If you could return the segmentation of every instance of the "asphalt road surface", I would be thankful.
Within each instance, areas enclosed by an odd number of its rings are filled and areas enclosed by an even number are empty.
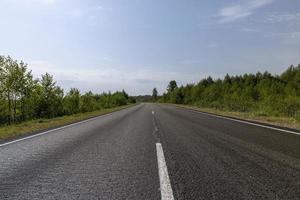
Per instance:
[[[10,143],[0,144],[0,199],[135,199],[139,200],[150,199],[206,199],[300,199],[300,135],[208,115],[194,111],[167,105],[142,104],[107,115],[28,138],[23,139]]]

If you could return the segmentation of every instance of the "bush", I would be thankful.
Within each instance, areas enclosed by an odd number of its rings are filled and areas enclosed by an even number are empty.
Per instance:
[[[51,75],[47,73],[42,75],[41,79],[34,80],[31,71],[27,70],[27,64],[13,60],[11,57],[0,56],[0,124],[7,124],[16,123],[27,120],[45,118],[51,118],[64,115],[69,115],[81,112],[88,112],[103,108],[110,108],[135,102],[135,99],[128,96],[128,94],[124,91],[112,93],[94,94],[90,92],[83,95],[81,95],[78,89],[73,88],[65,95],[63,90],[58,86]],[[40,120],[41,123],[44,120]]]
[[[203,79],[196,85],[190,84],[178,88],[176,81],[171,81],[167,88],[167,92],[163,94],[163,95],[159,102],[167,102],[171,103],[196,105],[200,107],[208,107],[220,109],[224,109],[229,111],[252,112],[256,113],[261,116],[284,116],[293,117],[299,119],[300,105],[300,64],[296,67],[292,66],[279,76],[274,76],[267,72],[252,74],[245,74],[241,76],[232,76],[226,75],[223,80],[214,80],[210,77]]]

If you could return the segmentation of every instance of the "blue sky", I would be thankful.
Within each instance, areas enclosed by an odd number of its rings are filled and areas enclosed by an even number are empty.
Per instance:
[[[23,60],[28,64],[36,78],[46,72],[53,74],[59,85],[67,90],[71,87],[79,88],[83,92],[90,90],[94,92],[111,91],[124,89],[132,95],[141,94],[150,94],[153,87],[157,87],[160,93],[164,91],[169,81],[173,79],[177,80],[179,84],[194,83],[209,75],[215,78],[222,77],[227,73],[233,74],[252,73],[266,70],[278,74],[285,70],[289,65],[300,63],[300,0],[165,0],[1,0],[0,25],[0,55],[10,55],[16,59]]]

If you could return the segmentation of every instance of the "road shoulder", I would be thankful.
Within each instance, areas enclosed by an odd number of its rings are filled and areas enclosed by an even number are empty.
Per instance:
[[[122,106],[114,108],[106,109],[101,110],[92,112],[85,113],[81,113],[74,115],[68,116],[64,116],[51,119],[41,119],[29,121],[9,126],[4,126],[0,127],[0,145],[9,142],[33,135],[59,128],[73,124],[88,120],[95,118],[125,109],[132,107],[139,104],[132,104],[130,105]]]
[[[221,111],[214,109],[206,109],[193,106],[174,104],[164,104],[162,105],[167,105],[174,106],[178,108],[186,109],[197,112],[212,115],[218,117],[226,118],[239,121],[244,122],[255,125],[256,124],[259,126],[264,126],[276,129],[281,129],[285,131],[293,133],[294,132],[299,135],[300,135],[300,123],[298,122],[289,122],[286,120],[282,122],[278,118],[270,117],[262,117],[264,118],[256,117],[251,117],[250,114],[246,113],[231,112]]]

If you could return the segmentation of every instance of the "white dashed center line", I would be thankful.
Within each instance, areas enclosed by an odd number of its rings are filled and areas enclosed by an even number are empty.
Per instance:
[[[166,164],[162,146],[161,143],[156,143],[157,157],[159,173],[160,182],[161,200],[174,200],[173,192],[171,186],[168,173],[167,166]]]

